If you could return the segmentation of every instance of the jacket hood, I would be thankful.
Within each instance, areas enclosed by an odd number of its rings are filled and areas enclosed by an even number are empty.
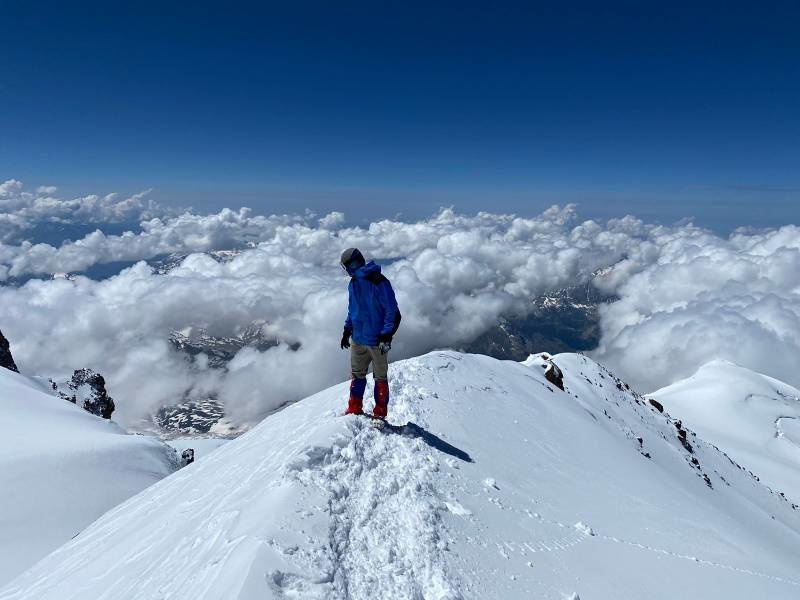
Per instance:
[[[362,279],[367,277],[373,274],[381,272],[381,267],[373,261],[369,261],[369,262],[355,271],[352,276],[356,278]]]

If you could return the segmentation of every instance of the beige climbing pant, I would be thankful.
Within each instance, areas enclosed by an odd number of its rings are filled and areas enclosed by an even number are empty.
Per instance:
[[[366,376],[371,363],[373,367],[373,375],[375,380],[388,380],[388,354],[382,354],[377,346],[373,347],[362,345],[353,341],[351,344],[351,372],[354,377],[364,379]]]

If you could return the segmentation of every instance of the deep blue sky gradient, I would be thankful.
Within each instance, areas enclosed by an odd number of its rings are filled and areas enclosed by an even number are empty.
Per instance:
[[[0,179],[18,178],[32,185],[57,184],[64,193],[133,192],[152,187],[157,200],[204,209],[248,205],[260,212],[343,209],[350,217],[426,216],[444,204],[464,211],[487,210],[532,214],[552,203],[579,202],[585,216],[635,215],[667,222],[689,215],[713,229],[798,222],[800,201],[800,2],[742,3],[349,3],[309,2],[248,4],[3,2],[0,9]]]

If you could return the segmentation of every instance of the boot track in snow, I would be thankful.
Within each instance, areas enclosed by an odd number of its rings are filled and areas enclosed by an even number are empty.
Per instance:
[[[445,572],[442,555],[448,544],[443,538],[439,512],[443,503],[433,485],[433,475],[438,469],[438,461],[432,452],[444,452],[471,463],[469,455],[414,423],[398,426],[387,421],[382,428],[373,427],[367,418],[346,415],[351,437],[346,445],[336,445],[306,468],[295,472],[296,478],[304,484],[321,490],[329,497],[326,509],[330,517],[329,545],[330,559],[333,566],[332,593],[323,597],[341,599],[386,598],[454,600],[461,597]],[[276,572],[272,581],[288,597],[302,590],[304,597],[311,597],[311,586],[301,583],[298,577]],[[396,380],[392,385],[392,418],[401,420],[408,415],[407,391]]]

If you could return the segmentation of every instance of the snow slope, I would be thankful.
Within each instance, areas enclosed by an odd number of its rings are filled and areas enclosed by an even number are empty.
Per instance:
[[[774,490],[783,492],[795,503],[800,504],[800,391],[780,381],[725,361],[713,361],[700,368],[693,376],[647,395],[660,401],[674,417],[681,418],[703,438],[716,445],[739,463],[751,470]]]
[[[176,467],[174,452],[167,445],[150,438],[128,435],[114,423],[88,413],[81,408],[53,395],[45,383],[0,368],[0,558],[0,585],[4,584],[77,534],[106,511],[171,473]]]
[[[586,357],[568,354],[555,356],[567,390],[563,392],[544,380],[541,358],[523,364],[446,351],[392,364],[390,420],[396,427],[376,431],[365,417],[340,416],[348,390],[345,383],[307,398],[266,419],[259,426],[110,511],[75,538],[0,591],[0,600],[141,599],[195,600],[289,598],[316,599],[563,599],[578,594],[584,599],[683,598],[795,599],[800,596],[800,513],[719,452],[676,425]]]

